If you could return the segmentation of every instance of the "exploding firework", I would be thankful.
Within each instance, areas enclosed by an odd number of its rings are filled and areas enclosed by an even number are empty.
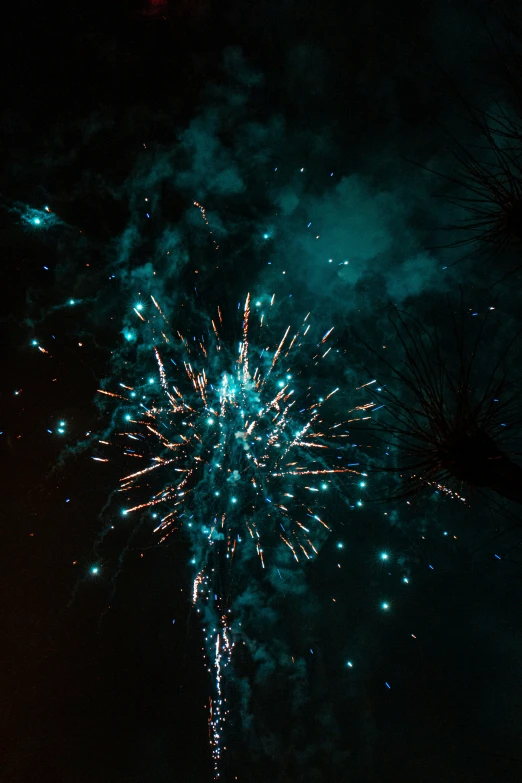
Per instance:
[[[152,519],[161,543],[181,528],[187,532],[193,554],[193,603],[204,618],[207,661],[215,676],[215,694],[211,701],[210,734],[216,778],[219,774],[223,724],[227,709],[222,677],[232,658],[234,643],[232,628],[233,604],[238,590],[235,563],[248,564],[249,578],[261,577],[273,552],[288,552],[288,560],[303,564],[316,556],[331,527],[324,517],[324,496],[340,477],[360,472],[354,464],[346,464],[346,440],[350,423],[367,415],[365,404],[337,416],[332,401],[340,399],[339,388],[325,385],[334,374],[338,349],[331,345],[333,327],[315,337],[309,313],[297,329],[288,328],[274,340],[259,301],[254,306],[247,295],[235,352],[223,335],[223,315],[219,307],[205,334],[187,336],[178,330],[172,330],[158,301],[152,296],[150,304],[138,303],[134,309],[138,324],[145,330],[155,359],[156,375],[121,382],[118,392],[103,388],[100,393],[119,402],[115,421],[125,421],[124,429],[114,434],[113,441],[122,443],[123,456],[147,463],[121,478],[121,490],[129,502],[123,515],[140,514]],[[129,344],[137,339],[137,331],[127,330],[124,335]],[[93,459],[107,462],[109,457],[99,455]]]
[[[415,495],[423,490],[437,491],[464,501],[464,490],[487,489],[516,502],[522,502],[522,469],[516,462],[520,429],[520,393],[516,385],[506,374],[507,361],[516,338],[493,360],[486,376],[478,373],[479,355],[484,335],[484,319],[473,342],[466,338],[463,320],[459,323],[450,304],[448,318],[451,325],[452,351],[443,346],[437,330],[429,331],[413,318],[394,308],[392,322],[404,355],[401,365],[393,366],[384,357],[380,357],[391,374],[391,384],[378,390],[383,412],[375,421],[386,442],[395,446],[399,465],[389,470],[400,475],[402,486],[399,497]]]

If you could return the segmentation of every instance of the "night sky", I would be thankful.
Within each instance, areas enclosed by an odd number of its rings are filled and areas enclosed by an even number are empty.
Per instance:
[[[229,573],[215,573],[212,592],[224,586],[235,648],[223,678],[229,712],[222,728],[219,780],[259,783],[358,781],[519,781],[522,776],[522,568],[519,502],[451,476],[440,487],[418,483],[418,493],[402,494],[400,442],[386,427],[388,389],[405,406],[413,404],[410,391],[394,370],[407,367],[403,330],[394,328],[400,310],[414,339],[425,340],[427,364],[458,371],[460,325],[466,361],[477,346],[469,393],[487,395],[497,363],[516,402],[507,413],[506,446],[515,464],[520,458],[520,346],[522,205],[507,205],[501,237],[489,245],[469,227],[471,198],[496,211],[469,176],[470,165],[505,176],[522,202],[522,18],[515,4],[474,0],[419,2],[144,0],[29,3],[3,8],[0,204],[3,366],[0,378],[1,529],[0,782],[15,783],[210,783],[216,776],[209,739],[209,703],[217,696],[201,616],[191,601],[194,565],[205,557],[205,540],[183,527],[189,518],[203,527],[216,502],[199,489],[178,528],[161,545],[148,509],[128,518],[121,510],[144,499],[117,491],[133,451],[103,450],[134,416],[133,401],[114,396],[133,378],[161,389],[154,353],[162,311],[172,330],[209,341],[218,306],[223,314],[222,355],[236,355],[247,293],[279,338],[309,312],[319,339],[334,326],[324,364],[296,363],[297,386],[340,390],[330,405],[336,421],[363,404],[384,408],[351,425],[332,459],[357,471],[328,477],[323,512],[332,532],[317,538],[317,555],[298,559],[266,529],[266,566],[239,553]],[[169,374],[180,355],[165,336],[161,351]],[[500,136],[504,152],[498,156],[484,127],[517,130]],[[145,487],[148,498],[171,480],[166,472]],[[160,454],[153,438],[147,440],[146,460]],[[224,359],[212,359],[211,372],[229,371]],[[146,390],[145,406],[154,406],[159,392]]]

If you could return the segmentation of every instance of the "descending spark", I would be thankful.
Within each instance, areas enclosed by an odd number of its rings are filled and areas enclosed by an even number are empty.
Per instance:
[[[194,206],[200,210],[203,220],[208,227],[209,225],[209,221],[207,216],[206,209],[203,205],[196,201],[194,201]],[[215,249],[218,250],[219,246],[215,239],[213,237],[212,241],[215,246]],[[213,235],[214,231],[210,230],[210,235]]]

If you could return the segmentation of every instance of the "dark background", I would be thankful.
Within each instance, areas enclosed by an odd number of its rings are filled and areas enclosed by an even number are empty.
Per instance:
[[[287,267],[294,297],[341,321],[347,333],[354,320],[378,349],[388,331],[381,309],[389,299],[412,305],[427,319],[445,294],[464,286],[471,303],[484,302],[504,267],[482,260],[462,261],[441,282],[446,250],[426,251],[441,241],[437,229],[453,215],[443,198],[453,186],[423,171],[422,165],[449,173],[455,136],[469,144],[474,132],[463,120],[463,96],[483,110],[509,93],[502,60],[517,44],[492,3],[278,2],[149,2],[25,3],[3,8],[1,231],[2,243],[1,498],[1,658],[0,779],[8,783],[160,783],[173,780],[194,783],[212,779],[207,729],[209,688],[201,657],[201,632],[188,604],[187,543],[160,548],[140,538],[117,567],[120,539],[93,554],[93,545],[104,525],[103,508],[120,475],[116,466],[100,473],[77,443],[101,422],[93,399],[102,379],[114,373],[111,357],[147,261],[154,258],[166,294],[193,297],[195,309],[243,298],[246,287],[276,284],[266,259]],[[479,496],[470,507],[438,501],[406,506],[367,504],[357,523],[335,506],[349,551],[340,577],[335,543],[328,543],[309,579],[318,607],[303,638],[315,638],[310,691],[305,722],[312,746],[328,728],[321,716],[331,701],[336,727],[337,766],[317,753],[313,780],[416,781],[516,781],[522,776],[520,578],[516,511]],[[311,241],[300,238],[294,221],[316,210],[337,252],[357,246],[354,278],[323,279],[317,275]],[[249,747],[232,749],[240,733],[231,722],[224,780],[292,780],[292,746],[284,763],[276,753],[267,769],[249,763]],[[516,274],[499,288],[502,320],[492,331],[488,351],[518,324],[520,276]],[[377,607],[400,563],[410,573],[411,587],[384,617]],[[175,273],[166,265],[163,238],[170,228],[181,236]],[[220,244],[219,260],[193,200],[205,203]],[[71,424],[65,444],[45,432],[63,417]],[[30,221],[46,204],[54,216],[41,232]],[[333,198],[331,189],[353,174],[362,184]],[[141,214],[144,193],[153,193],[154,225]],[[205,133],[208,158],[197,159],[195,132]],[[277,238],[268,252],[258,236],[275,225]],[[51,348],[49,361],[29,344],[35,335]],[[95,578],[88,578],[89,566],[104,559],[112,565]],[[225,171],[243,179],[241,190],[224,184]],[[296,212],[281,206],[290,193],[301,199]],[[394,554],[388,570],[377,559],[383,548]],[[81,310],[63,308],[69,296],[82,301]],[[372,203],[351,223],[355,203]],[[282,167],[284,182],[271,180],[274,166]],[[261,708],[286,710],[268,700]],[[398,514],[392,525],[382,509]],[[296,176],[305,167],[306,184]]]

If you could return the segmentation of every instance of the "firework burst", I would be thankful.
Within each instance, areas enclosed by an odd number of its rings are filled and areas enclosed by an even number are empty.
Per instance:
[[[158,301],[151,296],[150,317],[141,303],[134,310],[140,326],[149,329],[156,368],[155,376],[119,384],[123,393],[104,389],[99,392],[119,402],[119,417],[124,406],[125,430],[116,434],[125,456],[148,463],[124,475],[120,489],[129,501],[123,515],[146,514],[154,520],[154,529],[162,543],[182,527],[188,534],[193,554],[193,604],[204,614],[207,664],[215,676],[215,697],[211,700],[210,735],[217,778],[219,774],[222,726],[226,710],[222,679],[234,647],[230,618],[238,588],[234,563],[248,564],[250,577],[261,575],[274,551],[287,551],[289,559],[301,564],[316,556],[331,527],[324,517],[324,496],[339,477],[360,472],[344,463],[349,423],[367,416],[364,404],[337,417],[331,399],[340,392],[339,387],[326,387],[325,378],[334,375],[337,350],[331,344],[333,328],[315,336],[309,313],[295,331],[289,326],[274,341],[258,302],[255,317],[249,294],[244,305],[237,350],[230,351],[230,341],[223,339],[223,315],[219,308],[205,335],[188,337],[179,330],[172,330]],[[320,392],[310,383],[319,378]]]

